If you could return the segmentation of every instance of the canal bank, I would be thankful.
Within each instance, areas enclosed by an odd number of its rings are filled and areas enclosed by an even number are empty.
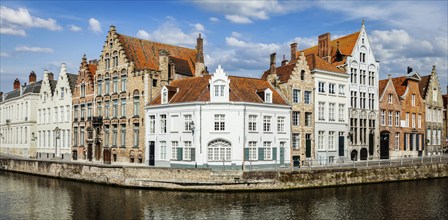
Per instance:
[[[444,162],[437,162],[425,164],[414,164],[384,167],[332,168],[316,170],[288,170],[266,171],[239,171],[215,172],[209,169],[187,169],[119,166],[55,161],[45,161],[30,159],[0,158],[1,169],[8,171],[88,182],[128,187],[155,189],[210,191],[256,191],[283,190],[324,187],[389,182],[448,177],[448,164]]]

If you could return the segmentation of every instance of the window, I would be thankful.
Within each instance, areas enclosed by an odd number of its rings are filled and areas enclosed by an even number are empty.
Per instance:
[[[84,127],[80,127],[80,146],[84,146],[84,140],[85,142],[84,137]],[[50,138],[49,139],[50,141]]]
[[[373,71],[369,71],[369,84],[370,86],[374,86],[375,85],[374,81],[375,83],[375,73]]]
[[[74,145],[75,147],[78,146],[78,128],[76,127],[74,127],[73,137],[74,139]],[[43,142],[45,145],[45,131],[43,131],[43,134],[44,138]]]
[[[331,94],[335,94],[335,84],[331,83],[329,85],[329,93]]]
[[[110,94],[110,79],[105,79],[105,92],[106,94]]]
[[[335,109],[335,103],[329,103],[329,121],[335,121],[335,113],[334,115]]]
[[[272,93],[268,92],[265,92],[265,102],[268,103],[272,103]]]
[[[249,131],[255,132],[256,130],[257,132],[257,116],[255,115],[249,115]]]
[[[222,85],[214,85],[215,96],[224,96],[224,87],[226,86]]]
[[[277,120],[277,131],[280,132],[285,132],[285,117],[278,117]]]
[[[87,117],[90,118],[92,117],[92,105],[93,104],[89,103],[87,105]]]
[[[311,126],[312,114],[311,112],[306,112],[305,115],[305,125],[306,127],[310,127]]]
[[[305,91],[304,98],[305,104],[310,104],[311,102],[311,91]]]
[[[253,141],[250,141],[249,144],[249,160],[257,160],[257,147],[256,149],[257,142]]]
[[[293,133],[292,136],[292,143],[293,149],[297,149],[296,150],[300,149],[300,133]]]
[[[352,83],[356,84],[357,82],[357,69],[353,68],[351,68],[351,83]]]
[[[415,106],[415,94],[412,94],[412,106]]]
[[[394,144],[395,150],[399,150],[399,138],[400,134],[401,133],[397,132],[396,131]]]
[[[299,103],[300,101],[300,90],[296,89],[293,89],[293,103]]]
[[[421,116],[423,115],[419,114],[418,117],[418,128],[421,128]]]
[[[114,77],[113,80],[113,92],[116,93],[118,92],[118,77]]]
[[[410,123],[409,125],[409,113],[406,113],[405,124],[406,127],[409,127]]]
[[[71,119],[71,110],[69,105],[66,105],[65,109],[66,111],[66,122],[69,122]]]
[[[109,107],[110,109],[109,103],[111,102],[107,101],[105,103],[105,117],[108,118],[109,118],[110,114],[109,116]]]
[[[64,114],[64,106],[61,106],[59,107],[60,111],[60,117],[59,122],[63,123],[61,122],[63,122],[65,117]]]
[[[77,120],[78,118],[78,106],[74,106],[74,114],[73,112],[74,116],[74,119]],[[45,109],[43,109],[44,122],[46,121],[45,118],[46,113],[45,115]]]
[[[351,107],[353,108],[357,108],[357,92],[351,91]]]
[[[185,131],[191,131],[192,129],[192,115],[184,115],[185,123]]]
[[[114,118],[118,117],[118,100],[113,100],[113,117],[116,117]]]
[[[133,134],[133,146],[137,148],[139,144],[139,127],[138,125],[134,125]]]
[[[391,105],[392,101],[392,94],[389,94],[388,97],[388,103],[390,103]]]
[[[191,141],[185,141],[184,144],[184,150],[183,159],[186,160],[192,160],[192,159],[191,155],[192,147]]]
[[[436,139],[437,131],[436,130],[432,130],[432,140],[431,144],[434,145],[438,144],[437,143],[437,137]],[[429,136],[428,137],[429,139]]]
[[[231,145],[229,142],[222,140],[216,140],[212,142],[211,142],[208,147],[208,161],[230,161],[231,159]]]
[[[124,98],[125,99],[121,99],[121,116],[124,117],[126,116],[126,99]]]
[[[296,111],[293,111],[292,118],[292,122],[294,126],[296,126],[300,125],[300,112]]]
[[[318,92],[323,93],[325,92],[325,83],[323,82],[318,82]]]
[[[113,67],[117,67],[118,65],[118,52],[115,51],[113,54]]]
[[[321,150],[323,149],[324,137],[324,131],[318,131],[318,149]]]
[[[305,80],[305,71],[303,70],[302,69],[301,74],[300,76],[301,80]]]
[[[81,84],[80,89],[80,95],[81,97],[85,97],[85,84]]]
[[[414,112],[412,115],[412,128],[415,128],[416,126],[416,115]]]
[[[161,119],[160,118],[161,128],[161,133],[166,133],[166,116],[167,115],[164,114],[160,115]]]
[[[343,85],[339,85],[339,95],[344,96],[345,96],[345,86]]]
[[[386,125],[385,120],[385,112],[383,109],[381,112],[381,125],[384,126]]]
[[[152,81],[152,85],[153,87],[157,87],[157,79],[153,79]]]
[[[373,110],[374,109],[374,105],[375,101],[374,103],[375,98],[374,100],[374,94],[369,94],[369,109]]]
[[[112,145],[115,146],[117,146],[117,135],[118,137],[117,130],[117,126],[113,126],[113,141]]]
[[[339,104],[339,110],[338,108],[339,118],[339,122],[343,122],[345,121],[344,117],[345,119],[345,105],[343,104]]]
[[[81,112],[81,120],[84,120],[85,116],[85,105],[83,105],[85,104],[81,105],[81,110],[80,108]]]
[[[264,153],[264,160],[270,160],[274,159],[272,157],[272,153],[271,142],[266,142],[268,141],[264,142],[263,141]]]
[[[140,96],[134,96],[134,100],[133,104],[134,110],[133,114],[136,116],[140,115],[139,114],[139,105],[140,107],[139,103],[140,105],[139,100],[140,102],[139,97]]]
[[[365,58],[366,54],[362,52],[360,54],[360,62],[363,63],[365,62]]]
[[[223,114],[215,114],[214,117],[214,130],[217,131],[224,131],[225,129],[225,115]]]
[[[399,120],[400,122],[399,117],[399,112],[395,112],[395,127],[399,127]]]
[[[333,150],[335,149],[335,145],[334,141],[335,137],[335,132],[333,131],[329,131],[328,140],[329,138],[328,143],[328,148],[329,150]]]
[[[160,141],[160,159],[162,160],[166,160],[166,141]]]
[[[172,141],[171,144],[171,160],[175,160],[179,159],[177,157],[177,155],[178,141]]]
[[[165,88],[162,92],[162,103],[160,104],[166,104],[168,101],[168,92]]]
[[[271,130],[271,116],[264,116],[263,119],[263,131],[266,132],[270,132]]]
[[[126,125],[121,125],[121,147],[126,147]]]
[[[438,130],[437,133],[437,144],[440,145],[441,145],[441,130]]]
[[[389,111],[388,114],[388,126],[390,126],[391,127],[393,123],[392,120],[392,111]]]
[[[97,87],[97,95],[102,95],[102,81],[100,80],[98,80]]]
[[[149,129],[150,127],[149,132],[152,134],[156,133],[155,132],[155,115],[150,115],[149,118]]]
[[[318,107],[318,120],[320,121],[324,121],[325,119],[325,115],[324,117],[325,111],[325,103],[323,102],[319,102]]]
[[[437,88],[434,88],[433,91],[432,95],[434,96],[432,96],[433,102],[437,102],[437,98],[438,94]]]
[[[54,107],[54,122],[53,120],[54,123],[58,122],[58,107]]]

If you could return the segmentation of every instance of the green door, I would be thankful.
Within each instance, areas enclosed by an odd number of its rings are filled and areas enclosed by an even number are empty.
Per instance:
[[[309,158],[311,157],[311,141],[312,140],[308,139],[306,141],[306,157]]]
[[[284,142],[281,142],[280,147],[280,166],[284,166]]]

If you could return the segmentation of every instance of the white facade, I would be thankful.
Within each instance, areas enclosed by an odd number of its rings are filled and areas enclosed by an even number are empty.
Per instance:
[[[349,147],[349,155],[352,160],[364,160],[369,158],[378,157],[379,141],[378,106],[379,100],[378,93],[379,63],[375,58],[372,47],[369,40],[363,23],[356,43],[353,49],[351,56],[347,57],[346,64],[346,72],[350,75],[349,94],[349,119],[350,135],[351,139]]]
[[[37,133],[37,158],[48,159],[56,157],[61,159],[70,160],[70,149],[71,119],[72,97],[72,93],[70,85],[71,76],[67,73],[65,64],[62,64],[61,70],[57,81],[52,80],[51,73],[45,72],[39,96],[39,101],[37,107],[37,122],[38,126]]]
[[[315,132],[314,136],[316,156],[317,163],[322,164],[329,164],[337,162],[343,162],[344,157],[347,157],[347,152],[348,117],[348,107],[349,93],[348,82],[349,74],[331,72],[315,69],[313,72],[316,90],[314,99],[315,101]]]
[[[219,68],[209,82],[210,94],[210,101],[194,102],[169,103],[146,107],[146,164],[152,165],[151,158],[154,158],[154,165],[164,167],[208,167],[217,168],[225,166],[226,169],[250,169],[251,166],[260,167],[290,166],[290,106],[286,105],[272,104],[272,92],[269,88],[263,91],[265,103],[238,102],[229,101],[229,83],[232,79]],[[163,96],[168,96],[166,85],[161,92],[161,102],[165,103]]]
[[[27,86],[22,86],[17,90],[4,94],[1,102],[0,103],[0,153],[21,156],[27,158],[31,158],[36,156],[36,133],[37,129],[36,125],[37,113],[38,94],[40,87],[40,81]]]

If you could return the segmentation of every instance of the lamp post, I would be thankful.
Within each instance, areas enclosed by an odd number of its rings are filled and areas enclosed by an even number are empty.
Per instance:
[[[58,159],[60,156],[60,149],[58,149],[58,141],[60,138],[60,128],[58,127],[57,126],[54,130],[56,137],[55,150],[55,154]]]

